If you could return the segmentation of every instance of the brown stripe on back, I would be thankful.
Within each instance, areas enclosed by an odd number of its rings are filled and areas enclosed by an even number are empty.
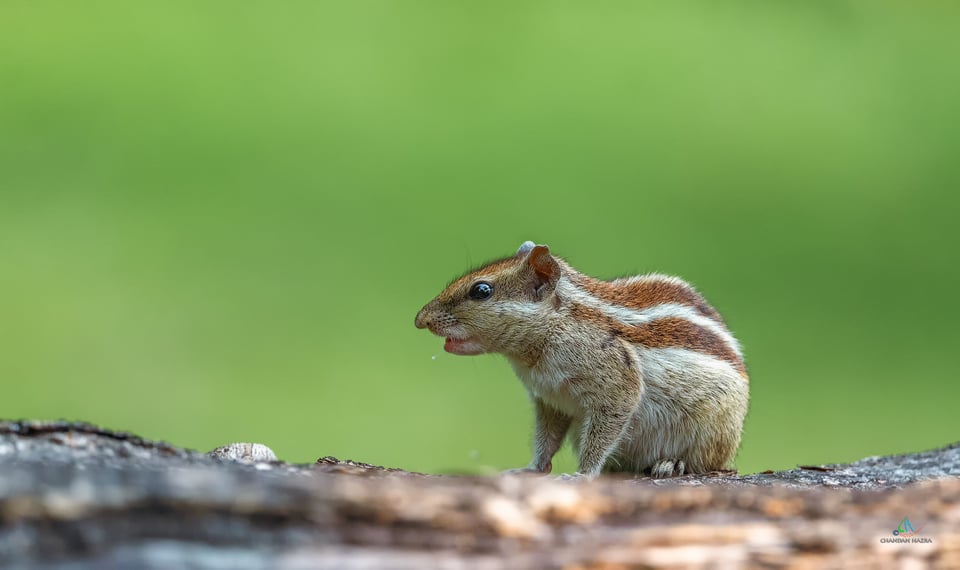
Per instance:
[[[745,369],[742,361],[728,343],[708,329],[699,326],[683,318],[672,317],[652,321],[636,327],[626,326],[627,333],[623,337],[632,342],[653,348],[681,347],[712,355],[733,365],[745,377]]]
[[[654,276],[632,280],[602,281],[579,275],[573,282],[592,295],[610,304],[638,310],[666,303],[672,303],[690,306],[702,315],[715,320],[719,325],[726,326],[721,316],[705,299],[690,286],[678,280],[661,278]]]
[[[744,363],[731,346],[720,337],[708,329],[699,326],[683,318],[671,317],[656,320],[637,326],[629,325],[608,316],[598,310],[576,304],[571,306],[571,311],[574,317],[589,321],[607,327],[613,334],[631,342],[650,348],[681,348],[707,354],[730,363],[743,377],[747,379]]]

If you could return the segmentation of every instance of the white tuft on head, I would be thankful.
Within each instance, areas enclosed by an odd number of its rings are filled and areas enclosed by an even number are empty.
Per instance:
[[[536,247],[536,244],[532,241],[529,240],[522,243],[517,251],[517,255],[529,253],[531,251]]]

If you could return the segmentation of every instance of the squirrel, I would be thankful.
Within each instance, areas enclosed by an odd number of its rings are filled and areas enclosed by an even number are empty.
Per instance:
[[[603,281],[581,274],[543,245],[524,242],[515,255],[482,266],[459,277],[417,313],[415,325],[445,339],[444,350],[456,355],[504,354],[533,400],[535,416],[534,452],[529,466],[506,472],[550,474],[554,455],[568,436],[578,459],[577,477],[593,478],[604,472],[627,472],[660,478],[726,469],[737,453],[748,404],[748,377],[740,347],[717,311],[690,285],[677,277],[650,274]]]

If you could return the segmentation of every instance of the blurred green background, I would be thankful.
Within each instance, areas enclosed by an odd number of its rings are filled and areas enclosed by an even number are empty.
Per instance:
[[[888,1],[607,3],[285,2],[45,2],[5,0],[0,15],[0,417],[82,419],[199,449],[241,440],[265,442],[286,460],[307,462],[325,454],[424,471],[474,471],[526,464],[532,416],[523,389],[502,357],[454,357],[442,352],[442,340],[412,327],[416,310],[470,265],[511,253],[527,238],[546,243],[582,271],[602,278],[653,270],[685,276],[721,310],[746,349],[753,397],[737,467],[747,472],[929,448],[960,439],[957,366],[957,191],[960,180],[960,4]],[[567,450],[559,468],[574,468]]]

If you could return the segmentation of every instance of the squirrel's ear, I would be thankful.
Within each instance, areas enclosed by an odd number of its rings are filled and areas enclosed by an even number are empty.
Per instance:
[[[539,295],[555,285],[560,275],[560,268],[558,264],[551,254],[548,246],[544,245],[536,245],[530,252],[527,262],[533,271],[536,278],[536,290]]]
[[[533,250],[536,245],[533,241],[528,240],[522,243],[517,251],[516,255],[521,255],[529,252]]]

